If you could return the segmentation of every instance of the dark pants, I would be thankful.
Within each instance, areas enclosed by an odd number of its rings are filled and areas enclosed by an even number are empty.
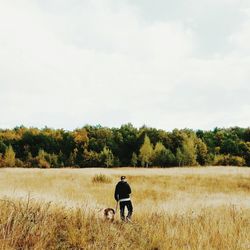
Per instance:
[[[131,201],[121,201],[120,204],[120,215],[122,220],[125,220],[125,216],[124,211],[125,213],[125,207],[127,207],[128,213],[126,217],[126,218],[130,219],[132,215],[133,211],[132,201],[131,203]]]

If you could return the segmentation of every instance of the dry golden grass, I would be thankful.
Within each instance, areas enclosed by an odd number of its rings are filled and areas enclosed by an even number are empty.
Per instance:
[[[0,169],[0,222],[0,249],[151,249],[250,249],[250,168],[218,167],[204,168],[143,169],[124,168],[120,169],[50,169],[46,170],[34,169]],[[133,191],[132,199],[134,206],[133,224],[120,223],[118,215],[114,223],[108,223],[103,220],[98,213],[99,208],[114,207],[115,203],[113,197],[114,187],[120,175],[126,175]]]
[[[112,182],[111,178],[107,176],[104,174],[97,174],[95,175],[94,175],[92,179],[92,183],[110,183]]]

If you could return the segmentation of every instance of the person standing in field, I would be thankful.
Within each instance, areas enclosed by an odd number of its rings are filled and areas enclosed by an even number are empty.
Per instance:
[[[115,190],[114,197],[116,201],[120,203],[120,214],[121,220],[126,221],[131,221],[131,217],[133,212],[133,208],[132,203],[130,198],[131,190],[130,186],[127,182],[126,176],[121,176],[121,180],[117,183]],[[125,220],[125,207],[127,207],[128,213]]]

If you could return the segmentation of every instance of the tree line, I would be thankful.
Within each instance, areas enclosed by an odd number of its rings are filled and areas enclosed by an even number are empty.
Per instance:
[[[250,128],[241,128],[237,127],[227,128],[217,128],[209,131],[185,129],[175,129],[171,132],[145,126],[138,128],[129,123],[121,126],[120,128],[112,128],[87,125],[72,131],[68,131],[61,129],[53,129],[46,127],[42,129],[34,128],[27,128],[23,126],[17,127],[13,129],[0,129],[0,167],[33,167],[48,168],[71,167],[103,167],[124,166],[145,167],[158,166],[156,167],[223,165],[250,166]]]

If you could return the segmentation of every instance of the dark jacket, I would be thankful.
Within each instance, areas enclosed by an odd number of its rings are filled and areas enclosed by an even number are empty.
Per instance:
[[[114,197],[116,201],[121,200],[119,199],[129,198],[131,193],[131,189],[128,183],[127,182],[119,181],[116,186],[115,190]]]

